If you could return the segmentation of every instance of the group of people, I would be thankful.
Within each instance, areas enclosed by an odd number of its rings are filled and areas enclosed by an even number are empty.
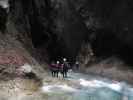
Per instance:
[[[63,61],[63,63],[60,63],[58,60],[56,63],[52,62],[51,66],[50,64],[50,69],[53,77],[58,77],[58,76],[60,72],[63,76],[64,79],[65,77],[66,79],[68,70],[70,67],[68,63],[66,58],[64,58]]]

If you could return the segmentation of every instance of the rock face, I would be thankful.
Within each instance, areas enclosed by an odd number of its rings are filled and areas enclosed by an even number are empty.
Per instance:
[[[32,52],[32,50],[34,50],[32,43],[32,41],[30,37],[28,37],[28,31],[22,26],[17,26],[20,25],[16,23],[17,18],[14,18],[13,14],[10,10],[10,13],[9,10],[8,6],[5,5],[8,4],[8,1],[5,1],[3,0],[3,3],[1,0],[0,5],[0,14],[1,12],[0,19],[0,24],[1,22],[0,31],[0,78],[3,80],[8,80],[12,79],[16,77],[20,77],[25,75],[26,73],[24,71],[20,71],[20,69],[24,69],[22,68],[25,64],[29,64],[27,65],[31,66],[31,72],[39,74],[39,70],[43,70],[39,65],[37,61],[31,56]],[[35,68],[35,66],[38,66],[38,68]],[[29,24],[25,24],[23,25],[27,25]],[[20,27],[20,31],[19,29]],[[22,30],[24,31],[21,31]]]
[[[122,1],[116,0],[111,0],[108,2],[105,0],[76,0],[78,1],[72,0],[31,0],[27,1],[21,0],[1,0],[0,5],[1,5],[0,12],[1,13],[0,20],[1,25],[0,28],[1,32],[10,36],[21,43],[28,52],[41,62],[52,60],[55,60],[62,57],[68,57],[73,61],[83,47],[84,44],[91,45],[91,49],[87,49],[89,50],[85,52],[88,52],[92,50],[96,58],[101,57],[105,58],[113,55],[117,56],[123,59],[127,64],[133,62],[129,60],[130,56],[132,58],[132,29],[132,2],[128,0],[127,1],[123,0]]]
[[[129,59],[131,59],[133,54],[131,52],[133,47],[132,46],[132,29],[133,25],[132,24],[132,20],[131,16],[133,15],[132,13],[132,9],[131,4],[132,6],[133,2],[129,0],[125,1],[127,0],[118,1],[120,0],[108,0],[110,1],[102,0],[78,0],[77,2],[73,0],[70,0],[74,3],[77,10],[80,14],[82,16],[83,20],[86,25],[88,29],[88,39],[87,39],[91,44],[94,52],[97,57],[108,57],[114,55],[115,55],[123,59],[126,63],[131,64],[132,62],[133,61]]]
[[[87,33],[87,29],[85,25],[82,21],[80,16],[76,10],[71,2],[72,1],[66,1],[56,0],[52,1],[48,0],[31,0],[27,1],[19,0],[8,0],[10,1],[2,0],[8,4],[9,2],[8,12],[7,12],[1,16],[5,16],[7,17],[3,23],[2,21],[2,30],[7,31],[7,33],[11,34],[15,39],[19,41],[34,55],[39,59],[43,59],[48,60],[45,58],[53,59],[57,59],[61,57],[63,57],[74,58],[77,54],[79,48]],[[48,57],[41,57],[41,55],[45,55]],[[6,23],[6,27],[5,25],[4,23]]]
[[[57,39],[57,35],[52,31],[53,25],[53,21],[51,17],[51,9],[52,11],[51,5],[49,0],[30,0],[27,2],[28,1],[18,0],[10,0],[10,9],[8,21],[7,26],[7,30],[15,37],[24,44],[24,46],[32,52],[38,59],[45,59],[47,58],[41,55],[47,55],[47,53],[49,53],[49,57],[52,57],[52,55],[56,54],[54,48],[57,49],[58,47],[59,42]],[[53,44],[54,43],[56,44]]]
[[[106,76],[109,75],[109,76],[114,75],[113,77],[119,77],[123,80],[126,80],[130,76],[129,80],[132,80],[132,71],[127,71],[130,70],[124,63],[132,64],[133,50],[133,37],[132,33],[133,29],[132,21],[132,6],[133,2],[129,0],[66,0],[6,0],[0,0],[0,79],[3,80],[9,81],[12,79],[20,77],[26,78],[35,77],[45,72],[42,67],[46,66],[45,62],[50,62],[50,61],[59,59],[63,57],[70,59],[70,61],[75,61],[76,56],[78,55],[77,59],[84,67],[80,68],[88,72],[92,72]],[[91,63],[95,63],[93,67],[87,68]],[[121,73],[129,72],[126,74],[121,74]],[[34,85],[34,80],[31,79],[31,80]],[[45,66],[40,66],[41,63]],[[122,68],[122,70],[115,70],[118,69]],[[119,76],[116,74],[119,73]],[[127,68],[126,70],[123,68]],[[122,62],[125,61],[125,63]]]

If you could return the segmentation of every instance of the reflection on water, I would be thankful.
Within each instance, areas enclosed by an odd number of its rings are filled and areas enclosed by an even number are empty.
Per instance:
[[[42,87],[42,90],[45,92],[77,92],[78,90],[67,85],[53,85],[51,86],[50,85]]]
[[[111,90],[112,89],[106,88],[98,88],[92,89],[94,88],[86,89],[77,90],[71,87],[65,86],[66,87],[60,86],[48,86],[45,88],[43,88],[43,91],[47,92],[45,91],[49,92],[49,95],[50,97],[54,95],[54,96],[57,100],[58,97],[58,100],[61,100],[63,95],[64,98],[67,98],[65,100],[69,99],[67,100],[121,100],[122,95],[121,94]],[[52,100],[51,98],[50,100]]]
[[[75,81],[76,84],[74,85],[73,83],[70,85],[65,84],[45,85],[42,87],[42,91],[46,93],[48,93],[49,99],[47,100],[133,100],[133,89],[128,85],[127,84],[114,81],[112,81],[104,79],[93,78],[89,78],[89,76],[86,76],[82,74],[76,73],[69,73],[70,77],[66,80],[73,81]]]

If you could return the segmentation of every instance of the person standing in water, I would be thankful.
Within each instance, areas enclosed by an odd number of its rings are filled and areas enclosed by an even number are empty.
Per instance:
[[[56,76],[57,78],[59,73],[60,67],[60,63],[61,62],[57,61],[56,66],[56,74],[55,72]]]
[[[52,62],[51,66],[50,64],[50,69],[53,77],[58,77],[59,70],[59,66],[60,62],[58,60],[56,63]]]
[[[79,70],[79,62],[77,61],[76,60],[75,65],[76,69]]]
[[[63,78],[66,78],[67,77],[68,67],[67,59],[65,57],[63,60]]]

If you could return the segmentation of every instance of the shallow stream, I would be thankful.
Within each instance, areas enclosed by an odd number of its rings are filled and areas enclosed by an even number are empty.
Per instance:
[[[58,84],[44,85],[43,86],[40,90],[48,95],[48,100],[133,100],[133,87],[129,85],[124,82],[119,82],[112,80],[95,76],[87,75],[79,73],[69,72],[68,76],[69,77],[65,79],[66,83],[65,82]]]

